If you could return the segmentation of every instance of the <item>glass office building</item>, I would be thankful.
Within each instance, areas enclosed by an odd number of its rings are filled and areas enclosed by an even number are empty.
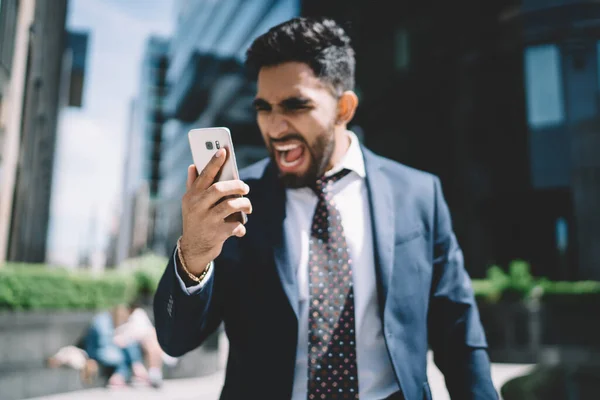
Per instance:
[[[193,128],[216,126],[227,126],[231,131],[235,145],[238,164],[240,168],[266,156],[266,151],[256,124],[254,111],[251,104],[255,93],[255,83],[248,80],[243,68],[245,52],[253,40],[272,26],[298,15],[300,11],[300,0],[197,0],[177,2],[176,14],[177,21],[169,52],[170,61],[167,76],[169,88],[164,107],[170,118],[164,127],[161,167],[160,204],[157,210],[156,233],[158,250],[166,254],[170,252],[181,232],[181,198],[185,190],[187,167],[192,161],[186,133]]]
[[[294,15],[329,16],[343,23],[351,37],[357,54],[356,81],[360,104],[351,128],[362,132],[364,145],[384,156],[440,176],[469,272],[475,277],[481,277],[492,263],[504,265],[517,258],[529,261],[535,274],[557,279],[600,279],[600,212],[600,131],[598,99],[599,81],[600,3],[581,0],[500,0],[485,2],[469,0],[422,3],[413,0],[378,4],[362,0],[244,1],[180,1],[176,32],[170,50],[171,63],[167,74],[170,90],[165,103],[172,118],[165,127],[164,153],[160,191],[167,202],[161,211],[159,232],[166,232],[164,251],[168,254],[181,231],[180,202],[185,186],[185,171],[192,158],[185,135],[190,128],[223,125],[231,128],[242,166],[266,154],[250,107],[255,85],[245,80],[241,68],[245,49],[259,32]]]
[[[166,38],[151,36],[146,43],[141,67],[139,91],[130,106],[127,132],[128,133],[121,204],[122,208],[118,237],[116,241],[116,255],[111,255],[117,264],[128,257],[136,256],[153,247],[154,243],[154,225],[157,204],[160,204],[159,187],[161,179],[160,164],[163,157],[163,128],[166,118],[164,107],[164,101],[167,91],[166,75],[167,71],[169,42]]]
[[[357,52],[357,85],[361,103],[354,121],[364,130],[364,143],[376,152],[404,163],[439,175],[452,212],[456,232],[465,254],[467,268],[473,276],[482,276],[491,263],[505,264],[518,258],[530,261],[534,273],[557,279],[600,279],[600,172],[599,73],[600,3],[581,0],[559,0],[437,1],[433,4],[405,1],[375,7],[364,1],[332,1],[304,0],[302,11],[304,15],[328,15],[347,21]]]

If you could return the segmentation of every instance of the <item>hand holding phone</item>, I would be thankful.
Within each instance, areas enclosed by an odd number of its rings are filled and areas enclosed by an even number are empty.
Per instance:
[[[183,232],[181,246],[188,270],[195,275],[202,273],[207,264],[218,256],[226,239],[232,236],[243,237],[246,232],[244,225],[246,219],[245,215],[253,212],[249,198],[241,197],[249,192],[249,187],[239,179],[229,132],[226,128],[206,128],[189,132],[190,145],[195,164],[188,167],[187,190],[182,200]]]

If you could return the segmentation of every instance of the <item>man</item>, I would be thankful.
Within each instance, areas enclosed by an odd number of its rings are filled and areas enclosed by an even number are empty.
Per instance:
[[[222,148],[197,177],[193,165],[188,170],[187,190],[182,202],[183,234],[156,292],[154,310],[159,342],[166,352],[176,357],[198,347],[223,321],[230,345],[225,382],[220,399],[422,399],[431,397],[426,374],[426,355],[430,344],[453,399],[496,399],[484,335],[472,291],[437,178],[378,156],[360,145],[355,135],[346,129],[359,103],[354,89],[355,56],[345,31],[332,21],[297,18],[275,27],[254,41],[247,53],[247,66],[257,73],[256,118],[271,157],[240,172],[242,181],[212,183],[227,155]],[[226,216],[239,211],[252,214],[246,224],[224,221]]]

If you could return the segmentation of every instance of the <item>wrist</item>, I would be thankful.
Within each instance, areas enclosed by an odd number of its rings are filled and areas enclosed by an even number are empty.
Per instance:
[[[194,275],[198,276],[202,274],[208,266],[212,260],[207,258],[200,255],[194,254],[196,253],[189,243],[188,244],[183,236],[179,238],[177,244],[177,248],[178,256],[188,271]]]
[[[181,240],[181,236],[177,243],[177,253],[179,268],[185,278],[186,283],[193,285],[200,283],[204,279],[208,272],[211,265],[211,261],[201,261],[201,260],[192,258],[191,260],[185,255],[187,254],[183,248],[182,250]]]

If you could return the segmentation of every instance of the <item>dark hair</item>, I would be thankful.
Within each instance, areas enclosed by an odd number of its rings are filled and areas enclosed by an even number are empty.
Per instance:
[[[252,75],[256,76],[262,67],[273,66],[288,62],[300,62],[309,65],[317,77],[331,85],[335,93],[340,96],[343,91],[354,89],[355,58],[353,49],[350,44],[350,39],[342,27],[331,19],[298,17],[273,27],[269,31],[255,39],[246,54],[246,66]]]

